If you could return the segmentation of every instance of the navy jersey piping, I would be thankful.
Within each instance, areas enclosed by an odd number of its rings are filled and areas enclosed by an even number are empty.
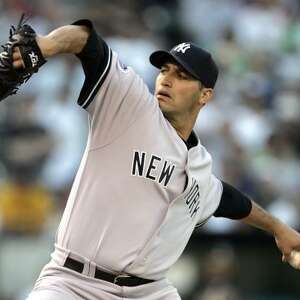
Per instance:
[[[107,63],[103,72],[99,78],[97,82],[91,91],[89,95],[86,99],[82,104],[79,104],[85,109],[86,109],[92,101],[102,85],[107,76],[111,66],[112,58],[112,51],[113,50],[109,49],[109,53]]]

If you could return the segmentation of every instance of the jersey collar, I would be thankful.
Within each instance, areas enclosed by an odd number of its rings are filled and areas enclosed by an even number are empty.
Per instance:
[[[198,145],[198,139],[194,131],[192,131],[188,139],[186,140],[188,141],[186,141],[182,139],[186,146],[189,151],[192,147],[194,147]]]

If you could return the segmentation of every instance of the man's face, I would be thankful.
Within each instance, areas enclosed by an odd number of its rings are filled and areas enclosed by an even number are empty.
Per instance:
[[[189,74],[180,66],[172,62],[166,62],[161,68],[159,75],[157,76],[155,90],[155,95],[158,100],[160,108],[163,113],[168,120],[176,118],[181,115],[185,115],[193,113],[196,111],[198,111],[201,106],[200,100],[201,96],[201,85],[199,81],[194,78]]]

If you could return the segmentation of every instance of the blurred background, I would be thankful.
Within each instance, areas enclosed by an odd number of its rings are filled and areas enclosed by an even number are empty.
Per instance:
[[[149,53],[159,48],[167,49],[182,41],[192,41],[212,51],[221,70],[214,100],[201,112],[196,128],[202,142],[213,156],[215,174],[251,196],[266,209],[296,229],[300,230],[300,66],[300,0],[158,0],[51,0],[1,0],[0,5],[0,40],[3,44],[7,39],[10,25],[17,23],[23,11],[31,15],[30,24],[41,34],[45,34],[59,26],[71,23],[80,18],[89,18],[93,20],[99,32],[113,49],[119,53],[122,61],[131,66],[142,76],[152,90],[157,72],[148,62]],[[48,262],[58,224],[86,142],[87,132],[86,114],[76,103],[84,77],[81,67],[76,57],[62,56],[53,59],[24,85],[17,96],[12,96],[0,104],[0,300],[23,300],[31,289],[43,265]],[[272,238],[265,233],[229,220],[212,218],[204,227],[197,228],[184,254],[170,273],[170,277],[178,288],[184,300],[287,300],[300,299],[300,272],[281,262],[281,257]]]

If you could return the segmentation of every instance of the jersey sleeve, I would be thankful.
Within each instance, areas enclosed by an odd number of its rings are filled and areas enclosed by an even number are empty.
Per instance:
[[[132,68],[126,66],[119,60],[118,56],[96,32],[90,20],[80,20],[74,23],[74,25],[84,25],[90,27],[90,35],[86,44],[82,51],[77,55],[81,62],[85,76],[85,80],[78,99],[78,104],[86,110],[89,114],[90,141],[93,147],[99,147],[108,144],[121,135],[139,118],[145,114],[158,109],[158,104],[153,101],[153,96],[148,89],[141,77],[136,74]]]
[[[200,214],[198,219],[197,226],[200,226],[206,223],[210,217],[212,217],[219,206],[223,191],[223,187],[222,183],[215,175],[211,174],[206,188],[204,191],[204,197],[202,198],[203,204],[202,204],[204,209],[203,209],[201,214]]]
[[[82,50],[77,56],[80,60],[82,65],[85,77],[84,83],[79,95],[77,103],[82,107],[86,109],[92,101],[105,79],[109,71],[111,62],[111,51],[105,41],[97,34],[91,21],[89,20],[78,20],[71,25],[82,25],[87,26],[90,30],[90,34],[86,44]]]

